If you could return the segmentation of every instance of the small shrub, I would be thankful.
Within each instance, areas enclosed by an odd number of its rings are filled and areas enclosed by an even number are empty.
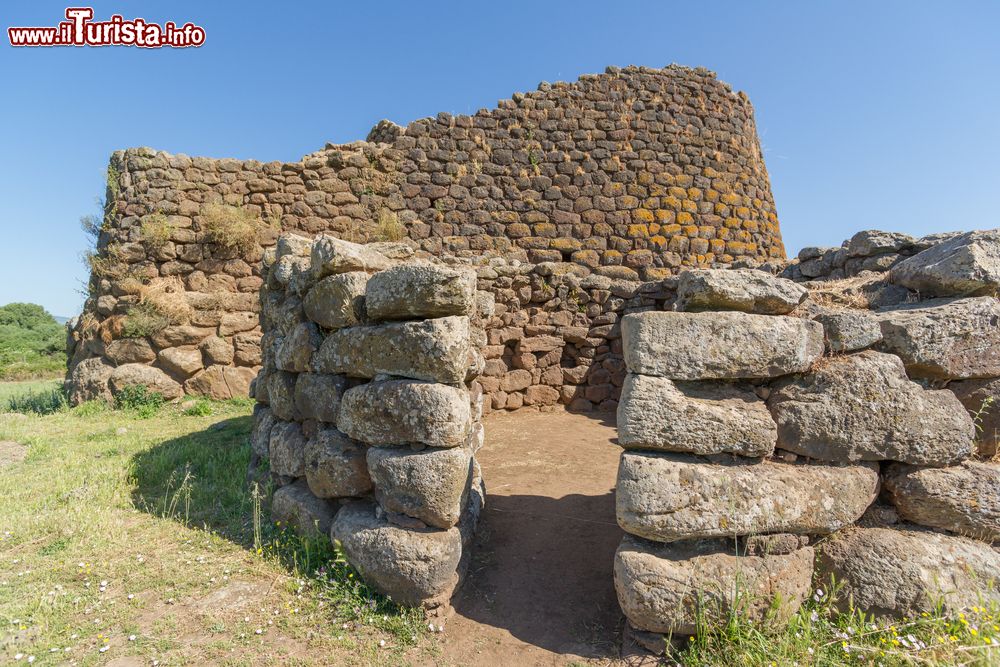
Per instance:
[[[209,416],[213,412],[211,404],[207,401],[203,400],[198,400],[195,404],[187,408],[183,412],[183,414],[189,416]]]
[[[141,302],[132,306],[122,321],[120,338],[142,338],[150,336],[162,330],[171,324],[170,319],[164,315],[152,304]]]
[[[237,251],[245,256],[251,253],[261,244],[261,234],[266,224],[258,217],[243,208],[220,204],[207,204],[200,210],[199,223],[206,240]]]
[[[120,337],[135,338],[147,337],[169,326],[189,323],[194,310],[184,297],[184,286],[179,277],[155,278],[147,285],[141,285],[138,291],[140,302],[130,307],[121,325]]]
[[[140,229],[141,238],[146,245],[151,249],[158,250],[164,247],[166,243],[170,240],[173,228],[168,221],[166,216],[161,213],[155,213],[143,217]]]
[[[406,238],[406,229],[399,221],[396,213],[388,209],[383,208],[379,212],[378,217],[378,221],[373,233],[374,240],[379,241],[399,241]]]
[[[48,391],[36,392],[30,391],[24,394],[9,398],[6,411],[27,414],[47,415],[64,410],[69,406],[63,388],[55,388]]]
[[[131,385],[123,388],[114,395],[115,408],[121,410],[134,410],[140,418],[147,418],[156,414],[163,405],[165,400],[162,394],[150,391],[148,387],[141,385]]]

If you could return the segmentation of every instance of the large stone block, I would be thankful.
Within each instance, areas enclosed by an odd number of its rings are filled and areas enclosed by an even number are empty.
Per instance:
[[[899,306],[879,313],[883,339],[882,348],[902,358],[908,373],[914,377],[933,379],[962,379],[1000,376],[1000,303],[993,296],[953,300],[943,299]]]
[[[704,269],[683,271],[680,275],[677,290],[677,310],[691,312],[713,310],[728,310],[762,314],[777,315],[789,313],[807,298],[808,290],[788,279],[776,277],[766,272],[753,269]]]
[[[271,427],[269,442],[269,462],[271,471],[276,474],[291,477],[302,477],[305,473],[304,452],[305,454],[306,439],[302,432],[300,425],[296,422],[278,421]]]
[[[828,534],[856,521],[875,498],[878,487],[877,467],[868,465],[842,466],[791,464],[768,461],[750,465],[745,458],[711,462],[691,456],[653,453],[625,452],[621,456],[616,491],[616,512],[619,525],[629,533],[660,542],[764,533]]]
[[[981,542],[962,537],[952,536],[911,528],[853,527],[836,534],[818,548],[817,573],[825,585],[831,577],[841,587],[837,602],[844,612],[852,606],[868,614],[886,618],[918,617],[921,612],[934,612],[940,604],[944,611],[953,613],[970,607],[1000,602],[1000,588],[997,583],[1000,572],[1000,552]]]
[[[130,386],[145,386],[150,392],[161,394],[165,399],[170,400],[181,397],[184,393],[182,385],[171,378],[163,371],[154,367],[138,363],[130,363],[116,367],[109,375],[108,385],[112,393],[116,394]]]
[[[275,365],[279,370],[293,372],[305,372],[310,370],[313,357],[323,341],[323,337],[316,324],[310,322],[297,325],[288,336],[283,338],[277,349],[275,360]]]
[[[393,320],[423,318],[435,318],[456,315],[468,315],[472,312],[476,290],[476,276],[474,271],[435,265],[400,265],[375,274],[368,283],[365,302],[368,316],[374,320]]]
[[[311,260],[312,272],[317,279],[330,275],[358,271],[371,272],[383,270],[392,266],[394,262],[375,250],[362,245],[342,240],[326,234],[317,237],[314,241],[311,248]]]
[[[625,360],[631,372],[666,377],[679,380],[765,378],[806,371],[823,353],[823,329],[819,323],[799,318],[757,315],[734,312],[687,313],[659,311],[649,311],[626,315],[622,320],[622,335]]]
[[[992,458],[997,454],[1000,437],[1000,379],[993,378],[950,382],[947,388],[952,391],[974,419],[977,432],[976,438],[979,455],[985,458]]]
[[[105,356],[116,366],[131,363],[146,363],[154,361],[157,355],[146,338],[125,338],[112,341],[105,346]]]
[[[348,390],[343,396],[338,423],[339,428],[350,437],[372,445],[403,445],[443,447],[455,447],[465,443],[471,431],[471,407],[467,390],[446,385],[410,380],[389,380],[368,383]]]
[[[108,382],[115,369],[98,356],[81,361],[71,370],[65,383],[70,403],[76,405],[84,401],[99,399],[110,399],[111,395]]]
[[[409,529],[390,524],[384,517],[377,516],[375,504],[359,501],[344,506],[337,515],[331,527],[331,538],[340,542],[348,560],[361,574],[367,583],[399,604],[411,606],[429,605],[449,598],[459,579],[459,569],[462,553],[462,536],[457,526],[447,530],[431,529]]]
[[[1000,542],[1000,463],[967,461],[958,466],[943,468],[924,468],[906,465],[894,464],[887,471],[884,481],[886,491],[901,517],[911,522],[960,534],[989,542]]]
[[[678,635],[693,635],[698,631],[699,617],[706,621],[724,621],[732,612],[761,623],[772,613],[775,620],[784,621],[797,611],[810,592],[814,555],[812,547],[804,547],[785,552],[754,555],[742,552],[729,540],[712,540],[659,544],[626,535],[615,554],[614,577],[619,603],[632,626],[651,632]]]
[[[326,373],[340,373],[355,377],[372,378],[380,374],[385,374],[448,384],[458,384],[464,381],[469,360],[470,334],[468,317],[452,316],[437,319],[407,322],[396,322],[373,326],[351,327],[335,331],[328,336],[315,356],[313,364],[314,371]]]
[[[271,507],[272,520],[290,528],[303,535],[316,536],[328,535],[335,515],[338,509],[336,505],[313,495],[302,479],[297,482],[280,487],[274,492]]]
[[[665,378],[633,374],[627,374],[617,411],[618,443],[626,449],[644,449],[691,453],[703,455],[725,452],[751,457],[767,456],[773,451],[777,436],[777,428],[765,404],[749,387],[709,382],[675,382]]]
[[[948,465],[966,458],[973,450],[974,427],[971,419],[951,392],[944,390],[927,390],[907,378],[902,362],[895,356],[872,351],[826,360],[814,373],[780,382],[767,401],[778,428],[778,447],[813,458],[839,462],[889,460],[928,465]]]
[[[261,404],[258,404],[254,407],[253,416],[254,421],[250,436],[251,451],[259,457],[269,458],[269,445],[271,430],[277,421],[272,413],[271,409]]]
[[[294,395],[295,406],[299,415],[303,420],[314,419],[318,421],[332,424],[336,423],[343,393],[352,385],[346,376],[317,373],[300,373],[296,381]]]
[[[1000,229],[984,231],[974,231],[959,235],[935,245],[903,261],[892,268],[890,276],[893,282],[925,295],[945,297],[952,296],[996,295],[1000,285]]]
[[[472,454],[470,448],[463,446],[447,449],[429,449],[417,452],[399,448],[371,447],[367,453],[367,463],[375,488],[376,498],[384,509],[419,519],[428,525],[440,528],[449,528],[457,524],[466,501],[466,492],[470,485]]]
[[[366,465],[365,448],[362,444],[352,440],[335,428],[321,425],[317,430],[315,435],[307,441],[304,451],[305,476],[310,490],[316,496],[321,498],[360,497],[370,492],[372,488],[372,481]]]
[[[303,308],[307,317],[326,329],[337,329],[355,325],[365,320],[365,296],[368,273],[356,271],[330,276],[321,280],[312,287],[303,299]]]
[[[250,384],[256,376],[256,372],[252,368],[213,365],[196,374],[184,383],[184,389],[188,394],[205,396],[218,400],[226,400],[234,398],[243,398],[249,396]]]
[[[834,353],[842,353],[860,350],[873,346],[882,340],[882,333],[878,318],[867,311],[845,309],[841,310],[828,309],[818,313],[812,318],[823,324],[828,350]]]
[[[295,400],[295,392],[297,380],[297,374],[283,371],[276,371],[267,375],[267,393],[269,404],[275,415],[279,419],[290,421],[301,419]]]

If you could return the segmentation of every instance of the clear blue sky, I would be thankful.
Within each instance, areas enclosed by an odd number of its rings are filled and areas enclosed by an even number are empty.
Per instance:
[[[116,13],[162,23],[191,21],[207,28],[207,42],[201,49],[71,48],[12,50],[3,32],[0,61],[3,90],[0,107],[0,302],[37,301],[57,315],[75,315],[83,301],[78,291],[86,275],[78,256],[86,245],[77,218],[94,211],[109,153],[118,148],[141,145],[193,155],[291,161],[330,142],[360,140],[383,117],[402,123],[438,112],[470,113],[542,81],[571,80],[611,64],[661,66],[674,62],[711,68],[753,100],[785,241],[790,254],[805,245],[836,245],[860,229],[876,227],[920,233],[1000,226],[996,203],[1000,187],[1000,2],[622,2],[507,2],[353,2],[94,2],[95,17],[103,20]],[[2,25],[56,25],[67,4],[35,0],[2,3]]]

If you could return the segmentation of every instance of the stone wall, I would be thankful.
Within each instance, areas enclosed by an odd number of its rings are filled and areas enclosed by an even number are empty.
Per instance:
[[[498,261],[481,279],[495,282],[509,313],[535,308],[574,315],[573,327],[606,328],[607,301],[635,298],[635,289],[608,287],[608,280],[656,282],[687,266],[719,266],[737,262],[757,264],[785,256],[749,100],[704,69],[670,68],[616,68],[569,83],[542,83],[537,91],[515,95],[471,116],[443,114],[401,127],[382,120],[364,142],[329,146],[294,163],[195,158],[141,148],[114,153],[109,170],[108,205],[84,312],[71,332],[70,385],[73,402],[107,394],[112,386],[142,382],[172,396],[185,391],[221,398],[242,393],[259,366],[256,292],[262,282],[259,260],[282,230],[307,235],[329,233],[354,242],[402,241],[426,255]],[[545,269],[517,269],[519,276],[493,275],[500,267],[551,262],[579,266],[594,285],[573,290],[589,299],[545,299],[557,280]],[[551,374],[531,379],[531,397],[519,372],[491,404],[501,407],[551,399],[565,384]],[[589,393],[570,390],[571,398],[608,407],[616,392],[601,372]],[[561,316],[511,326],[561,327]],[[530,297],[521,283],[511,292],[506,278],[532,285]],[[620,379],[621,369],[613,362],[607,373]]]
[[[399,263],[370,248],[321,235],[315,242],[287,234],[264,260],[268,276],[261,296],[262,368],[251,389],[257,399],[252,436],[253,468],[266,458],[273,487],[272,518],[303,532],[318,532],[340,543],[347,558],[373,587],[402,604],[433,607],[448,601],[464,570],[469,543],[485,496],[475,454],[483,442],[482,395],[472,383],[481,368],[482,318],[490,315],[491,300],[477,296],[472,272],[429,263]]]
[[[995,405],[1000,387],[1000,231],[958,234],[894,264],[891,273],[867,274],[847,287],[821,283],[803,285],[756,270],[692,271],[680,274],[674,310],[634,313],[623,317],[621,328],[627,375],[618,410],[619,444],[623,447],[616,491],[618,522],[627,533],[615,557],[614,578],[621,606],[638,641],[662,651],[664,634],[694,635],[699,613],[722,615],[737,608],[761,622],[779,599],[776,620],[788,619],[808,596],[839,586],[838,607],[891,618],[915,617],[940,605],[952,612],[999,599],[1000,465],[995,461],[998,426]],[[874,311],[865,296],[882,303]]]

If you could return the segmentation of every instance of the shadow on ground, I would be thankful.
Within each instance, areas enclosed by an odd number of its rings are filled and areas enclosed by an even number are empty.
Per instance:
[[[131,472],[135,485],[132,495],[132,503],[136,508],[154,515],[179,521],[193,527],[206,528],[244,547],[253,546],[253,499],[246,483],[246,472],[250,457],[249,435],[252,427],[252,416],[242,416],[218,422],[201,431],[166,440],[134,456],[131,462]]]

